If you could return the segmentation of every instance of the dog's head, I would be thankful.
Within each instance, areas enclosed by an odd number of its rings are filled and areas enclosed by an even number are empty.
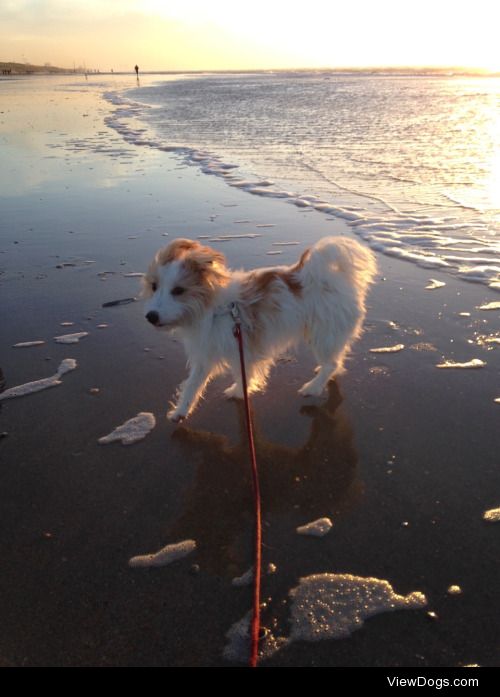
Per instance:
[[[179,238],[158,251],[143,279],[143,295],[146,299],[145,310],[146,319],[159,328],[172,328],[190,324],[200,317],[212,303],[217,290],[221,285],[225,285],[229,278],[223,254],[192,240]]]

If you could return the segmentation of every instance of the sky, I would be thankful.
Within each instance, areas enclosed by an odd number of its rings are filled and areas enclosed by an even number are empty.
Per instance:
[[[0,60],[54,65],[64,67],[82,66],[103,71],[131,70],[137,62],[142,70],[218,70],[341,67],[459,66],[500,71],[500,54],[497,36],[500,17],[500,0],[300,0],[45,0],[0,0]]]

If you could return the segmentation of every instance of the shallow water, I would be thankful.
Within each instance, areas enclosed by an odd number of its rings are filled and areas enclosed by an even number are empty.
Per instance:
[[[428,268],[439,268],[473,282],[483,282],[498,290],[500,281],[500,79],[489,78],[366,76],[292,73],[285,74],[211,75],[164,81],[127,91],[107,91],[107,97],[117,108],[107,122],[130,142],[179,153],[206,173],[223,177],[229,184],[261,196],[283,198],[303,209],[312,209],[346,221],[375,249]]]

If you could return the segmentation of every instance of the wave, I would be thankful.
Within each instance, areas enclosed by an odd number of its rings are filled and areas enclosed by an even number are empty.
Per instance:
[[[159,129],[148,125],[161,117],[161,106],[135,101],[119,92],[105,92],[104,96],[115,108],[105,119],[106,125],[113,129],[129,144],[174,153],[188,165],[198,167],[204,174],[221,178],[230,186],[261,197],[281,199],[303,210],[308,209],[342,220],[373,249],[388,256],[396,257],[426,268],[437,268],[468,281],[480,282],[495,290],[500,290],[500,245],[493,235],[494,231],[481,217],[482,211],[457,200],[445,192],[440,192],[453,205],[448,207],[436,203],[428,204],[434,214],[428,215],[417,209],[409,210],[408,202],[403,206],[394,204],[385,197],[340,182],[328,174],[320,164],[307,159],[299,152],[296,162],[301,172],[308,171],[314,175],[313,184],[322,181],[328,184],[327,197],[319,191],[313,194],[297,192],[281,186],[274,179],[242,175],[241,165],[213,152],[185,143],[166,142]],[[259,148],[259,143],[247,143],[246,147],[251,151]],[[459,211],[472,211],[475,215],[464,217]],[[401,183],[406,180],[390,175]],[[372,189],[375,182],[369,182]]]

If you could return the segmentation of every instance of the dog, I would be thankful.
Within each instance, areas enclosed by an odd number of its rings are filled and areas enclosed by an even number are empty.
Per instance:
[[[315,376],[299,389],[302,396],[320,396],[329,380],[343,371],[345,360],[353,342],[360,336],[366,311],[365,301],[368,289],[376,274],[376,262],[373,252],[355,240],[342,237],[327,237],[305,250],[294,265],[262,268],[250,271],[228,269],[223,253],[190,239],[178,238],[158,251],[142,280],[146,319],[157,328],[173,332],[183,343],[188,361],[189,377],[179,386],[176,403],[166,415],[173,422],[181,422],[193,412],[208,382],[216,376],[230,370],[235,381],[224,393],[229,398],[243,398],[238,345],[233,334],[235,314],[241,324],[249,394],[264,390],[273,363],[287,349],[304,339],[309,344],[318,364]]]

